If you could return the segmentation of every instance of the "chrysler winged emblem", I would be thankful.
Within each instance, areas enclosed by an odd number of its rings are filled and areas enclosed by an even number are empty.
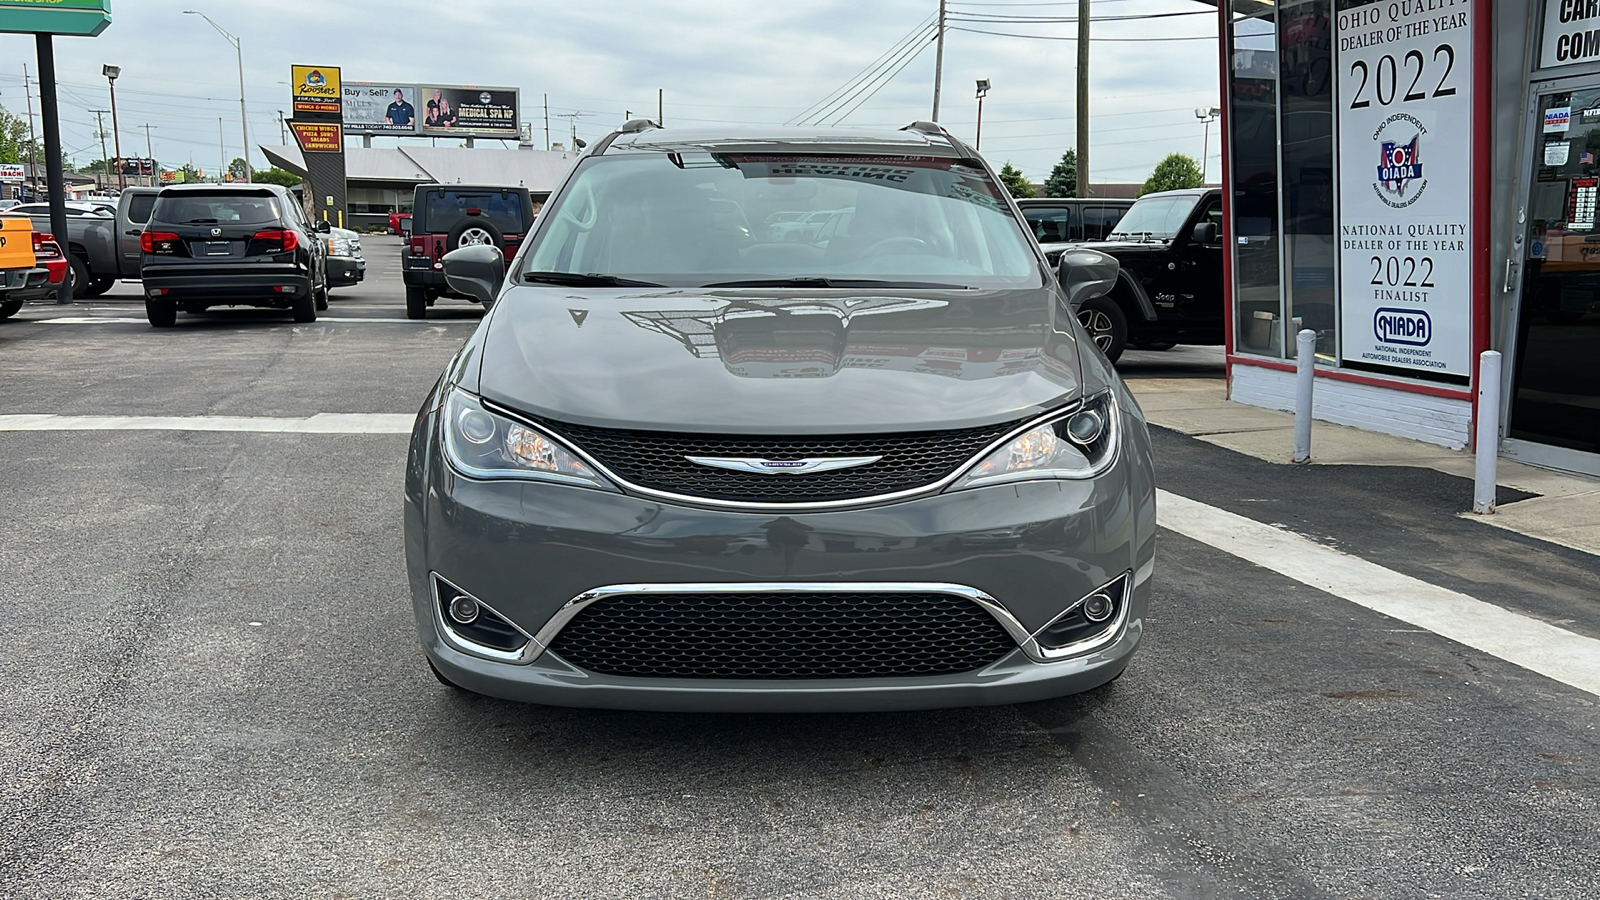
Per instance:
[[[872,464],[881,460],[881,456],[871,456],[797,459],[793,460],[769,460],[757,458],[725,458],[686,456],[687,460],[696,464],[742,472],[770,475],[790,474],[795,475],[830,471]]]

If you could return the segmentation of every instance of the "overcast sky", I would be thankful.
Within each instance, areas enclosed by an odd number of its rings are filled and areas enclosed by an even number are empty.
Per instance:
[[[242,39],[251,143],[279,143],[278,110],[287,109],[290,64],[340,66],[346,80],[477,84],[520,87],[524,121],[534,122],[535,141],[544,143],[543,95],[549,95],[552,140],[569,139],[574,112],[579,135],[591,140],[621,123],[625,109],[654,114],[657,88],[664,89],[666,124],[714,127],[724,123],[780,124],[798,118],[933,18],[938,0],[788,0],[782,4],[728,0],[591,0],[557,3],[524,0],[113,0],[113,24],[98,38],[56,38],[64,143],[71,158],[83,164],[101,156],[92,109],[109,107],[102,63],[121,66],[116,99],[124,156],[145,155],[147,122],[156,157],[165,165],[194,164],[210,173],[219,163],[218,131],[228,159],[239,155],[238,71],[233,47],[188,9],[200,9]],[[1159,158],[1176,150],[1200,157],[1204,131],[1193,110],[1218,104],[1216,10],[1193,0],[1095,0],[1090,102],[1092,179],[1097,182],[1142,181]],[[982,151],[997,165],[1009,160],[1040,181],[1074,140],[1074,41],[1036,39],[1076,35],[1072,23],[951,23],[953,27],[1037,36],[1007,37],[952,30],[947,36],[941,122],[970,141],[976,116],[974,80],[987,77],[994,84],[984,106]],[[931,43],[888,84],[842,119],[845,125],[899,126],[930,115],[935,54]],[[33,41],[29,36],[0,35],[0,105],[23,114],[23,64],[37,77]],[[1073,16],[1077,2],[951,2],[952,16]],[[1211,126],[1209,175],[1217,179],[1217,139]]]

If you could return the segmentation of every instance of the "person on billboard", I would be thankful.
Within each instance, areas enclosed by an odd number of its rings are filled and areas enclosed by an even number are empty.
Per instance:
[[[442,101],[442,92],[436,88],[433,93],[433,97],[428,102],[426,107],[427,111],[424,123],[425,126],[434,126],[437,120],[439,108]]]
[[[388,107],[386,113],[386,119],[391,123],[398,126],[410,126],[414,121],[415,111],[413,106],[405,100],[402,89],[396,88],[393,92],[394,100]]]
[[[451,106],[447,98],[441,96],[438,100],[438,105],[432,121],[427,123],[439,128],[446,128],[453,127],[457,121],[457,113]]]

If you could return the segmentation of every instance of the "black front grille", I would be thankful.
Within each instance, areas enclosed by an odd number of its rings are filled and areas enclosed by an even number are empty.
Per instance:
[[[832,436],[738,436],[610,429],[550,422],[550,430],[570,440],[622,478],[640,486],[688,496],[719,500],[779,503],[803,503],[857,499],[924,487],[942,480],[1020,423],[1010,423],[960,430]],[[804,474],[745,473],[688,462],[687,456],[780,460],[881,455],[876,463],[834,471]]]
[[[994,618],[966,597],[937,593],[715,593],[627,593],[597,601],[578,614],[558,635],[550,649],[575,666],[601,674],[641,677],[721,679],[826,679],[880,677],[925,677],[970,672],[995,662],[1017,646]]]

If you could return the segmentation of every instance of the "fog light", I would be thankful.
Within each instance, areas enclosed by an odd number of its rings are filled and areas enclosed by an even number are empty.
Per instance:
[[[448,606],[448,611],[451,618],[459,624],[465,625],[470,624],[478,618],[480,610],[479,604],[473,598],[463,595],[458,595],[451,600]]]
[[[1115,611],[1114,601],[1104,593],[1095,593],[1084,601],[1082,609],[1084,617],[1090,622],[1102,623],[1110,619]]]

